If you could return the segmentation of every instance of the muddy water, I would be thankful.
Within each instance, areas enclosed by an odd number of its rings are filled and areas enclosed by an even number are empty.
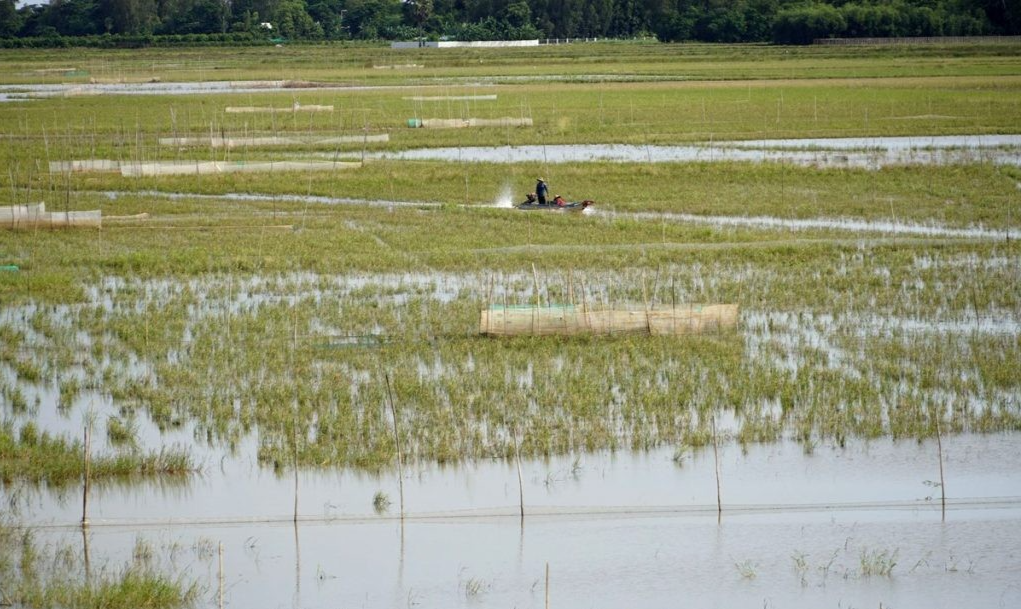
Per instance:
[[[784,162],[802,166],[825,167],[853,167],[874,169],[892,165],[938,165],[962,163],[985,162],[1007,165],[1021,165],[1021,136],[947,136],[943,137],[841,138],[793,140],[768,140],[689,145],[636,145],[608,144],[471,147],[415,149],[398,152],[375,153],[377,157],[416,160],[505,163],[539,162],[547,163],[592,162],[596,161],[645,163],[684,162]]]
[[[515,469],[504,463],[481,463],[459,468],[414,467],[405,480],[408,517],[402,525],[396,517],[397,491],[393,475],[301,474],[299,489],[301,521],[292,526],[293,481],[237,466],[215,467],[185,488],[99,490],[88,541],[93,565],[124,561],[139,537],[162,547],[224,543],[225,605],[273,607],[545,606],[545,564],[550,566],[550,605],[557,607],[769,606],[774,607],[871,606],[918,607],[1017,606],[1021,592],[1015,580],[1021,565],[1021,463],[1015,435],[949,437],[944,445],[950,502],[945,524],[940,519],[935,443],[878,441],[840,449],[822,446],[809,456],[792,443],[742,448],[727,443],[721,452],[723,518],[717,523],[712,450],[686,455],[678,467],[670,449],[641,454],[594,455],[524,463],[525,520],[518,517]],[[216,558],[180,558],[176,567],[208,586],[202,606],[216,606],[218,594]],[[72,494],[65,509],[49,497],[34,497],[35,519],[74,523],[79,502]],[[73,526],[42,529],[43,538],[80,547],[81,535]],[[387,491],[394,503],[388,516],[373,515],[370,504],[375,490]],[[868,573],[883,556],[897,562],[890,576]]]

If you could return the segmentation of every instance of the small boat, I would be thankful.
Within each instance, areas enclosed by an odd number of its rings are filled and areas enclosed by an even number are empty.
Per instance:
[[[537,199],[534,193],[529,193],[526,200],[516,206],[517,209],[526,210],[566,211],[581,211],[594,204],[593,200],[587,200],[572,202],[567,202],[562,200],[558,203],[555,199],[545,204],[540,204]]]

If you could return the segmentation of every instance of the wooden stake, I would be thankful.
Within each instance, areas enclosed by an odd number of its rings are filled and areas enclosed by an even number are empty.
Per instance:
[[[676,299],[675,280],[675,276],[671,272],[671,300],[672,310],[675,314],[671,316],[672,330],[672,334],[676,336],[676,305],[677,307]]]
[[[519,489],[519,494],[520,516],[523,522],[525,514],[524,508],[523,487],[523,479],[520,461],[520,446],[519,433],[517,427],[515,427],[514,437],[515,449],[515,459]]]
[[[503,303],[504,314],[503,317],[503,327],[504,333],[506,333],[507,321],[508,300],[508,296],[510,289],[509,285],[505,278],[504,284]]]
[[[550,605],[550,571],[549,564],[547,561],[545,571],[545,609],[549,609]]]
[[[722,514],[721,490],[720,483],[720,473],[717,436],[715,420],[715,415],[711,417],[712,433],[714,452],[715,470],[717,494],[718,516],[718,520]]]
[[[222,609],[224,604],[224,549],[222,541],[218,545],[219,567],[219,573],[218,578],[219,586],[219,600],[218,605],[219,609]]]
[[[585,316],[586,329],[590,332],[592,331],[591,317],[587,303],[587,289],[584,274],[581,276],[582,305]]]
[[[490,274],[488,291],[486,301],[487,316],[486,331],[488,336],[490,333],[491,320],[493,312],[492,302],[494,278]]]
[[[85,574],[85,578],[87,585],[91,580],[91,572],[90,549],[88,534],[88,529],[85,527],[81,527],[83,551],[83,558]]]
[[[937,414],[936,421],[936,430],[940,477],[941,499],[941,520],[945,522],[946,499],[944,475],[944,470],[942,452],[940,418]]]
[[[298,515],[298,490],[299,486],[298,469],[298,457],[297,434],[297,419],[295,419],[292,435],[293,451],[294,488],[294,501],[293,522],[297,523]]]
[[[535,335],[535,327],[536,319],[535,319],[541,305],[539,286],[536,266],[532,262],[533,280],[535,295],[535,305],[532,312],[532,334]]]
[[[645,306],[645,314],[647,331],[650,335],[652,334],[650,304],[647,290],[645,272],[643,268],[642,273],[642,284],[643,298]]]
[[[398,429],[398,421],[390,383],[388,375],[385,372],[385,379],[389,403],[393,419],[393,429],[396,448],[399,479],[400,515],[403,522],[404,517],[403,468],[403,458]]]
[[[89,520],[87,514],[87,510],[90,487],[90,452],[91,430],[92,423],[90,419],[85,428],[84,435],[84,452],[83,456],[84,464],[83,498],[81,527],[89,527]]]
[[[541,295],[539,282],[538,280],[537,269],[534,263],[532,263],[533,279],[534,288],[535,292],[535,304],[536,308],[541,307]]]

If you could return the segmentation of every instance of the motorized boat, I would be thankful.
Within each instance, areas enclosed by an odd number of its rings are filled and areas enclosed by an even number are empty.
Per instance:
[[[529,193],[525,201],[517,205],[516,208],[522,210],[568,211],[582,211],[595,203],[591,200],[586,200],[571,202],[566,201],[558,197],[544,204],[539,203],[535,193]]]

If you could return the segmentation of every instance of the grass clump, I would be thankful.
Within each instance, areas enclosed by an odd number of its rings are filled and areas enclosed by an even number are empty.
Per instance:
[[[115,446],[134,446],[136,442],[137,426],[134,421],[130,420],[126,421],[118,417],[109,417],[107,424],[107,436],[111,444]]]
[[[81,443],[39,431],[33,422],[28,422],[21,427],[20,432],[16,434],[12,423],[8,421],[0,424],[0,482],[10,484],[16,480],[47,484],[57,487],[76,482],[84,475],[83,448]],[[135,452],[119,453],[112,455],[93,455],[90,468],[92,480],[100,480],[122,477],[165,475],[182,475],[195,471],[195,466],[187,453],[179,450],[166,450],[147,454]]]
[[[374,511],[378,514],[384,514],[388,511],[391,504],[391,501],[388,495],[382,491],[377,491],[374,496],[372,503]]]
[[[888,550],[870,550],[866,548],[861,550],[860,559],[860,570],[863,577],[879,576],[886,577],[890,577],[894,568],[897,564],[898,554],[896,550],[892,552]]]

